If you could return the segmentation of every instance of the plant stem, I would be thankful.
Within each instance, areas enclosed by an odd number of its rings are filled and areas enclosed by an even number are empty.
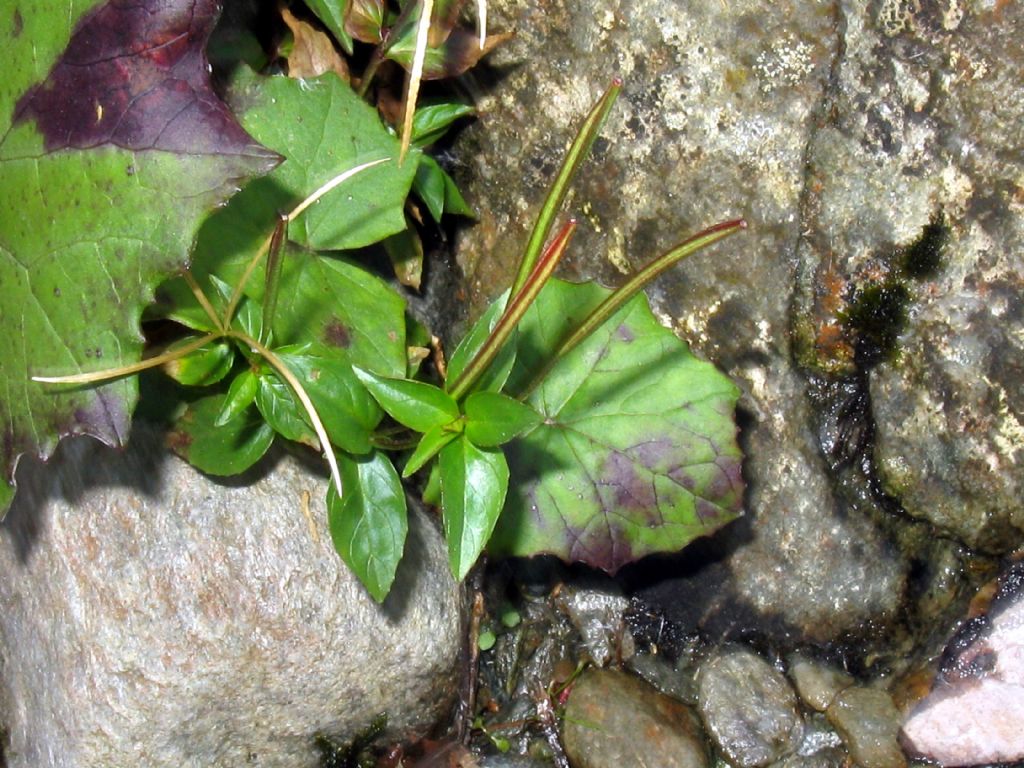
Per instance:
[[[399,156],[399,165],[403,162],[408,152],[412,135],[412,126],[423,70],[423,66],[426,54],[434,0],[421,0],[422,7],[417,29],[416,42],[412,64],[407,82],[403,123],[401,135],[401,144]]]
[[[186,268],[181,274],[189,286],[198,302],[211,321],[219,332],[223,333],[225,328],[208,298],[190,271]]]
[[[31,380],[42,383],[61,384],[81,384],[105,381],[137,373],[183,357],[190,353],[223,336],[222,332],[213,332],[180,347],[130,365],[88,373],[54,377],[40,376],[32,376]]]
[[[279,212],[277,223],[273,232],[267,254],[265,285],[262,312],[262,324],[259,341],[265,345],[269,340],[279,291],[282,260],[281,256],[284,237],[287,230],[288,216]]]
[[[515,280],[510,290],[510,301],[526,283],[548,237],[556,215],[561,207],[571,181],[590,149],[622,88],[622,81],[616,78],[588,114],[569,150],[546,198],[528,242]]]
[[[351,177],[369,168],[389,161],[392,158],[383,158],[368,162],[347,170],[327,181],[295,207],[285,218],[287,223],[293,220],[321,197]],[[222,321],[222,325],[225,329],[230,326],[233,316],[242,297],[246,286],[259,261],[270,250],[277,228],[275,224],[275,229],[263,242],[247,265],[241,278],[235,288]]]
[[[384,59],[382,49],[383,43],[375,48],[373,53],[361,80],[357,93],[361,98],[365,98],[370,85],[374,78],[377,70]]]
[[[231,330],[226,335],[248,346],[270,364],[291,388],[307,413],[319,440],[329,466],[339,497],[343,497],[343,490],[340,472],[329,437],[316,409],[300,381],[274,352],[255,339],[242,332]]]
[[[519,292],[510,298],[502,315],[476,355],[449,389],[449,395],[457,401],[467,394],[487,369],[550,277],[566,250],[577,223],[575,219],[570,219],[547,248]]]
[[[745,228],[747,224],[743,218],[715,224],[686,240],[650,263],[638,272],[594,309],[588,317],[563,341],[541,369],[517,397],[523,401],[546,376],[555,364],[602,325],[641,289],[659,275],[693,253]]]

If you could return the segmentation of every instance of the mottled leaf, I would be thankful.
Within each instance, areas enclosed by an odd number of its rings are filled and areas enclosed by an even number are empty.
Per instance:
[[[390,590],[404,547],[408,527],[406,501],[401,482],[389,458],[378,450],[364,457],[353,458],[340,453],[337,457],[345,493],[340,500],[332,483],[327,498],[330,531],[335,548],[377,601],[383,601]]]
[[[405,304],[401,297],[382,280],[347,258],[318,255],[293,244],[285,243],[279,291],[273,325],[274,344],[289,345],[311,341],[344,355],[354,364],[383,375],[400,377],[406,372]],[[238,222],[242,239],[251,230],[252,197],[248,188],[237,195],[225,210],[211,217],[200,234],[200,251],[192,270],[200,282],[216,285],[238,282],[249,255],[232,243],[230,222]],[[160,303],[155,313],[205,331],[204,314],[182,279],[176,279],[162,286],[159,295]],[[258,310],[263,297],[264,274],[258,269],[248,284],[247,296],[239,310],[241,314],[249,305]],[[223,310],[224,301],[218,301],[218,310]]]
[[[553,368],[548,376],[526,399],[543,417],[541,425],[506,446],[512,473],[510,497],[489,547],[498,555],[553,553],[569,561],[581,561],[610,572],[647,554],[679,550],[697,536],[708,534],[740,514],[742,499],[741,460],[733,417],[739,389],[715,367],[694,357],[679,339],[655,320],[640,293]],[[519,354],[507,388],[513,394],[528,386],[560,341],[609,293],[595,284],[574,285],[554,280],[547,285],[520,325]]]
[[[439,468],[443,523],[452,573],[460,580],[464,578],[485,547],[504,504],[509,482],[509,469],[501,449],[482,449],[475,446],[463,435],[440,450]]]
[[[269,169],[280,159],[253,141],[211,91],[203,48],[215,20],[217,5],[213,0],[141,0],[131,3],[41,1],[9,4],[0,16],[0,39],[4,44],[5,72],[0,85],[0,349],[0,378],[4,393],[2,477],[11,481],[17,456],[29,451],[46,457],[61,435],[86,432],[114,445],[124,441],[138,389],[133,377],[93,388],[63,388],[29,382],[29,375],[67,375],[122,366],[139,361],[142,345],[138,321],[157,284],[185,264],[199,222],[206,212],[229,197],[246,178]],[[0,504],[10,496],[9,486],[0,495]]]

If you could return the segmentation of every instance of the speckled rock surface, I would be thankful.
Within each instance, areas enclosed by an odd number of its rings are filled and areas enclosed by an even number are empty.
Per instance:
[[[664,768],[706,768],[709,764],[697,718],[687,706],[662,694],[635,677],[611,670],[592,670],[583,674],[573,686],[566,709],[563,730],[564,748],[574,768],[618,768],[622,766],[658,765]]]
[[[796,751],[802,736],[803,724],[796,707],[796,699],[793,690],[782,675],[758,655],[745,649],[735,648],[719,654],[702,665],[698,674],[698,705],[705,727],[718,747],[726,756],[731,764],[744,768],[756,768],[769,765]]]
[[[825,640],[895,613],[907,565],[864,514],[848,514],[829,487],[803,378],[791,362],[790,325],[805,184],[806,151],[826,107],[831,75],[841,52],[841,13],[837,5],[755,1],[701,4],[559,0],[539,5],[508,0],[490,4],[494,26],[517,31],[517,38],[490,58],[501,78],[480,96],[481,118],[465,132],[455,152],[469,159],[463,177],[468,198],[481,203],[481,220],[461,238],[459,253],[475,311],[507,284],[535,212],[581,117],[615,74],[625,78],[624,93],[580,177],[567,209],[581,216],[581,225],[562,272],[569,278],[593,277],[612,284],[684,236],[722,219],[743,215],[751,225],[747,231],[675,268],[649,290],[656,312],[701,354],[718,364],[741,386],[749,518],[716,535],[721,566],[650,598],[663,604],[684,605],[713,628],[755,624],[768,631]]]
[[[844,3],[844,54],[837,68],[828,118],[809,144],[805,235],[798,249],[801,275],[797,318],[802,360],[814,369],[839,371],[865,364],[864,330],[851,329],[847,318],[881,289],[892,300],[891,312],[907,314],[892,355],[872,369],[870,387],[876,438],[874,457],[885,488],[910,514],[926,519],[975,548],[1002,553],[1024,542],[1024,512],[1019,504],[1024,478],[1022,447],[1024,312],[1021,304],[1024,231],[1021,178],[1024,171],[1024,97],[1019,86],[1024,73],[1024,11],[1018,4],[957,2],[917,5],[892,1],[867,5]],[[933,266],[907,262],[908,251],[931,221],[941,220],[946,242]]]
[[[325,478],[285,456],[252,484],[218,485],[163,451],[158,437],[137,428],[129,451],[123,455],[83,438],[62,443],[54,466],[42,468],[25,459],[19,468],[18,495],[0,530],[0,688],[6,705],[6,764],[15,768],[139,766],[257,766],[297,768],[319,764],[312,737],[320,732],[345,740],[365,728],[379,712],[387,712],[393,737],[425,729],[446,713],[457,679],[461,593],[449,574],[443,541],[422,513],[412,514],[406,553],[394,590],[382,607],[373,601],[333,551],[323,501]]]

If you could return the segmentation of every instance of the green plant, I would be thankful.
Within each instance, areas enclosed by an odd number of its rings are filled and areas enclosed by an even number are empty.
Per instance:
[[[397,455],[404,477],[429,468],[426,497],[440,504],[453,574],[463,578],[486,547],[498,554],[527,555],[550,552],[612,571],[647,553],[674,550],[736,516],[741,501],[740,458],[732,416],[738,391],[722,373],[691,355],[685,345],[653,319],[641,287],[682,258],[742,228],[742,220],[713,226],[664,254],[614,292],[593,284],[574,285],[551,278],[576,226],[571,220],[548,242],[568,187],[621,89],[616,82],[588,115],[551,189],[508,294],[493,304],[454,350],[444,382],[430,384],[410,348],[425,331],[406,316],[401,295],[360,263],[359,248],[408,236],[408,195],[415,192],[431,215],[468,210],[450,179],[421,149],[467,111],[459,105],[430,105],[413,113],[418,68],[454,33],[460,2],[405,2],[392,18],[377,5],[352,1],[342,27],[355,40],[381,36],[363,80],[364,92],[378,61],[391,57],[412,69],[401,143],[353,89],[333,75],[302,80],[262,76],[242,66],[232,78],[229,98],[245,131],[285,161],[232,196],[226,206],[201,220],[209,195],[189,215],[197,236],[188,268],[98,251],[104,238],[141,237],[131,223],[102,218],[105,231],[88,222],[71,230],[81,240],[83,227],[99,253],[83,270],[93,284],[113,269],[147,271],[130,298],[104,297],[123,312],[83,328],[61,311],[58,338],[112,336],[110,348],[71,356],[79,374],[44,375],[39,368],[61,368],[60,357],[24,364],[37,381],[49,382],[50,410],[37,404],[46,394],[34,389],[28,398],[62,430],[109,434],[73,409],[133,403],[134,390],[123,390],[132,373],[159,366],[181,385],[170,442],[177,453],[210,474],[237,474],[259,460],[277,436],[321,451],[332,470],[327,497],[334,546],[378,601],[387,596],[402,554],[407,530],[405,489],[391,457]],[[175,201],[158,195],[135,201],[131,187],[139,166],[184,153],[173,145],[158,150],[104,146],[97,161],[92,133],[72,145],[53,145],[46,124],[46,89],[67,97],[67,87],[51,75],[46,86],[25,90],[14,119],[26,149],[11,161],[10,134],[0,146],[0,174],[74,148],[76,163],[111,162],[122,176],[103,192],[90,171],[91,194],[124,195],[135,205],[167,210]],[[145,360],[125,361],[121,341],[132,336],[143,305],[147,322],[171,340]],[[263,170],[275,157],[234,128],[236,144],[254,158],[243,170]],[[155,304],[147,304],[149,286],[173,271],[180,275],[161,285]],[[402,51],[414,28],[419,32],[407,62]],[[222,147],[215,144],[211,160],[224,165]],[[117,377],[119,381],[87,391],[85,387]],[[441,31],[432,49],[428,30]],[[231,124],[225,109],[218,129]],[[153,179],[171,184],[162,169]],[[174,250],[188,249],[182,236]]]

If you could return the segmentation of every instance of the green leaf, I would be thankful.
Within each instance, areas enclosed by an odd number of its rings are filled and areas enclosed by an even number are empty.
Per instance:
[[[327,498],[330,531],[335,548],[377,601],[383,601],[389,592],[404,549],[408,523],[405,495],[399,478],[386,454],[376,451],[365,457],[353,458],[340,453],[337,457],[344,487],[344,496],[340,500],[332,483]]]
[[[359,6],[363,4],[363,0],[306,0],[306,5],[330,31],[344,51],[351,55],[353,51],[353,42],[352,37],[346,28],[346,16],[350,11],[350,3],[354,6]]]
[[[676,336],[656,322],[641,292],[550,370],[548,377],[530,393],[527,401],[544,419],[535,429],[507,446],[513,481],[506,508],[489,546],[498,556],[552,553],[570,561],[581,561],[610,572],[649,553],[677,551],[698,536],[708,534],[739,515],[742,502],[741,458],[733,417],[739,391],[723,373],[694,357]],[[519,354],[507,390],[518,393],[544,365],[549,354],[609,292],[595,284],[574,285],[552,279],[520,324]]]
[[[503,507],[509,482],[509,469],[501,449],[482,449],[475,446],[463,435],[440,451],[439,461],[443,524],[449,553],[449,561],[452,573],[460,580],[464,578],[487,544]]]
[[[280,288],[273,323],[273,338],[276,345],[290,345],[311,342],[345,354],[354,364],[383,375],[401,376],[406,372],[405,302],[389,285],[349,258],[319,255],[289,243],[284,245]],[[192,272],[200,283],[226,286],[239,280],[251,253],[240,248],[232,238],[234,232],[255,249],[254,241],[265,238],[270,229],[263,233],[252,231],[252,219],[263,207],[246,188],[222,211],[210,218],[201,233]],[[181,279],[165,284],[161,291],[163,301],[156,314],[183,322],[202,312]],[[249,303],[258,308],[262,302],[264,283],[262,270],[256,270],[248,284],[247,296],[240,309]],[[220,312],[227,302],[218,301]]]
[[[422,501],[426,504],[436,507],[441,506],[441,495],[440,472],[439,462],[431,465],[427,480],[422,493]]]
[[[458,407],[454,400],[437,387],[422,382],[406,379],[382,377],[355,367],[355,373],[384,410],[394,419],[405,426],[418,432],[425,433],[433,427],[446,425],[458,419],[460,415]]]
[[[343,357],[320,348],[304,347],[299,351],[289,347],[275,350],[279,358],[303,384],[333,444],[349,453],[364,454],[371,450],[370,436],[384,414],[375,400],[356,376],[350,363]]]
[[[364,102],[332,72],[303,82],[287,77],[263,77],[252,75],[241,79],[231,97],[242,109],[239,118],[245,128],[265,144],[288,159],[259,185],[260,196],[268,202],[256,222],[270,232],[278,206],[286,212],[322,185],[343,172],[366,162],[388,157],[392,160],[360,173],[329,192],[289,225],[289,239],[316,250],[349,250],[376,243],[406,227],[403,208],[413,180],[417,162],[398,163],[399,143],[384,127],[374,108]],[[288,198],[288,205],[278,205],[282,197]]]
[[[488,36],[481,48],[477,34],[466,29],[454,26],[462,3],[435,0],[423,69],[423,80],[457,77],[465,72],[496,46],[511,36],[507,34]],[[409,70],[414,55],[417,25],[421,14],[422,3],[414,3],[407,7],[389,33],[385,56]]]
[[[221,409],[215,420],[213,425],[220,427],[237,418],[252,404],[258,392],[259,386],[258,377],[251,368],[246,368],[233,379],[222,402]]]
[[[384,0],[350,0],[350,5],[345,18],[346,32],[352,37],[361,41],[375,45],[382,42],[386,11]]]
[[[257,407],[270,426],[283,437],[315,448],[319,448],[319,441],[306,416],[304,411],[296,400],[293,392],[286,382],[282,381],[276,373],[267,372],[258,376],[258,388],[255,399]]]
[[[451,425],[436,425],[425,432],[403,470],[402,477],[407,478],[419,470],[436,455],[443,448],[461,435],[461,430],[455,428]],[[461,422],[455,422],[456,425],[461,425]]]
[[[445,197],[444,208],[445,212],[454,215],[459,215],[474,219],[478,217],[476,212],[464,198],[456,183],[448,173],[442,169],[445,186]]]
[[[441,103],[419,106],[414,114],[412,128],[412,145],[421,147],[429,145],[441,137],[455,121],[461,118],[475,115],[475,108],[469,105],[454,103]]]
[[[31,375],[59,376],[117,368],[141,359],[140,317],[157,284],[185,265],[200,219],[230,196],[245,179],[268,170],[279,159],[246,136],[211,90],[202,51],[218,10],[213,0],[196,0],[189,15],[153,2],[126,4],[41,0],[33,3],[6,3],[0,17],[0,39],[4,40],[5,72],[0,88],[0,346],[0,381],[6,394],[0,475],[12,482],[14,462],[23,453],[49,456],[60,436],[87,432],[113,445],[123,442],[137,397],[137,381],[131,377],[95,387],[61,387],[30,382]],[[159,40],[179,43],[152,56]]]
[[[384,240],[382,244],[388,256],[396,277],[401,284],[418,291],[422,280],[424,254],[423,246],[414,226],[410,223],[408,228]]]
[[[459,343],[450,358],[447,368],[446,385],[457,380],[487,340],[491,331],[501,317],[507,298],[507,292],[493,302]],[[515,330],[512,338],[501,351],[476,385],[477,390],[497,391],[502,389],[515,362],[516,353]]]
[[[286,256],[274,325],[274,337],[278,344],[296,344],[311,341],[333,351],[344,352],[352,364],[381,375],[400,377],[406,371],[405,302],[390,286],[358,264],[344,257],[325,257],[291,248]]]
[[[540,423],[540,415],[530,406],[502,394],[488,391],[479,391],[470,394],[465,401],[464,410],[466,419],[465,432],[468,439],[474,444],[480,447],[496,447],[509,441]]]
[[[202,471],[214,475],[236,475],[248,469],[266,453],[274,438],[274,431],[255,408],[251,408],[220,426],[216,426],[216,420],[223,407],[225,395],[219,394],[198,400],[190,404],[169,435],[169,445],[174,452]]]
[[[234,360],[234,347],[226,341],[211,342],[181,358],[166,363],[163,367],[165,373],[180,384],[187,386],[207,386],[222,380],[231,370]],[[171,346],[170,350],[192,341],[195,337],[189,337]]]
[[[421,155],[413,185],[413,190],[425,204],[435,222],[439,222],[444,211],[445,195],[445,187],[444,172],[436,161],[428,155]]]

